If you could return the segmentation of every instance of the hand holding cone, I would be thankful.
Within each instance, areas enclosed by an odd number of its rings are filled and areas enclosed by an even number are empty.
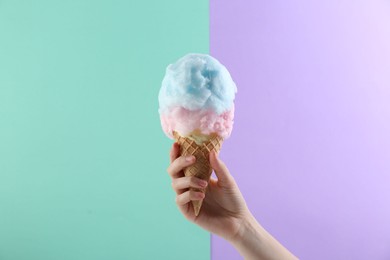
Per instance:
[[[221,148],[223,142],[222,138],[215,134],[210,135],[208,140],[202,143],[203,144],[198,144],[193,140],[189,138],[180,136],[177,132],[173,131],[173,135],[175,139],[180,145],[180,155],[184,156],[191,155],[195,156],[196,160],[194,164],[191,165],[184,169],[185,176],[194,176],[201,179],[205,180],[208,182],[210,179],[212,171],[209,160],[209,155],[212,150],[218,153]],[[198,216],[203,202],[203,200],[197,201],[191,201],[194,208],[195,215]],[[189,188],[195,191],[200,191],[204,193],[207,191],[204,189]]]

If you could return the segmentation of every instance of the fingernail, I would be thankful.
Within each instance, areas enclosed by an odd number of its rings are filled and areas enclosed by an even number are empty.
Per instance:
[[[201,187],[206,187],[208,183],[207,181],[201,180],[200,179],[199,184]]]
[[[205,196],[205,194],[203,193],[197,193],[197,197],[200,198],[204,198]]]
[[[190,162],[194,160],[194,156],[190,155],[191,156],[188,156],[184,159],[188,162]]]

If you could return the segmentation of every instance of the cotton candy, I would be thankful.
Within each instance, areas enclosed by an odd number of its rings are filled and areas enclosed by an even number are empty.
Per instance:
[[[232,131],[234,114],[234,99],[237,92],[237,88],[228,71],[219,61],[207,54],[203,54],[189,53],[174,63],[167,66],[165,75],[163,79],[158,98],[159,102],[159,110],[161,123],[163,130],[167,136],[173,139],[173,131],[176,131],[184,137],[197,130],[206,135],[215,133],[225,139],[229,137]]]

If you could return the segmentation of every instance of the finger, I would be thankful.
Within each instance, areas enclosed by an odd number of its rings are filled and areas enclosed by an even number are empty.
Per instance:
[[[205,195],[204,193],[196,191],[189,190],[177,196],[176,197],[176,202],[178,206],[182,206],[190,202],[191,201],[204,199]]]
[[[177,194],[181,194],[183,189],[194,188],[203,189],[207,186],[208,182],[194,176],[188,176],[190,177],[185,177],[173,179],[172,184],[173,189],[175,190]]]
[[[176,142],[174,142],[170,151],[170,162],[172,163],[175,159],[179,157],[179,151],[180,145]]]
[[[230,173],[224,162],[219,159],[219,156],[215,151],[211,151],[210,154],[210,164],[214,171],[218,179],[218,184],[223,185],[227,185],[231,183],[233,178]]]
[[[186,167],[194,163],[195,161],[195,156],[189,155],[191,156],[181,156],[177,158],[171,163],[167,169],[167,171],[172,178],[176,178],[180,176],[181,171]]]

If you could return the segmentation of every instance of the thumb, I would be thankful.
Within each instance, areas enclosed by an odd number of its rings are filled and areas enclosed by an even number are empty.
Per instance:
[[[219,155],[214,151],[211,151],[209,157],[211,167],[213,168],[216,175],[218,179],[218,184],[222,185],[223,186],[229,186],[233,179],[228,169],[222,160],[219,159]]]

